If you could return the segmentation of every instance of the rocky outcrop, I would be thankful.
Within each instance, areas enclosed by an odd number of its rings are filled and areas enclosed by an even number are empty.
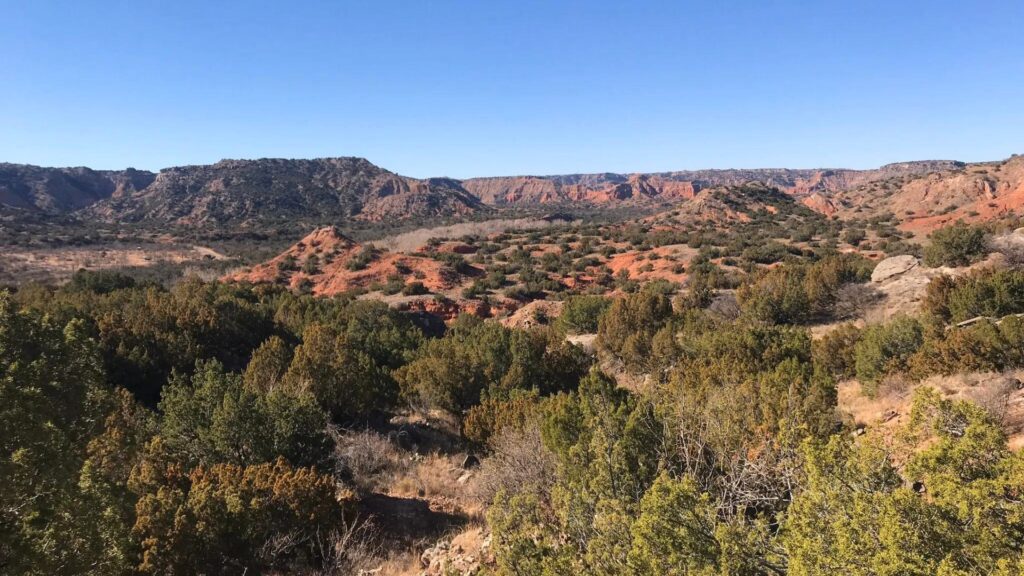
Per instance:
[[[968,164],[959,163],[923,174],[910,174],[867,183],[836,194],[832,199],[839,209],[838,216],[863,218],[875,215],[891,214],[901,221],[901,228],[923,235],[957,220],[984,221],[1008,215],[1024,206],[1024,156],[1015,156],[1003,161]]]
[[[544,177],[515,177],[475,178],[462,181],[465,188],[486,203],[497,206],[568,203],[579,202],[602,204],[649,199],[675,200],[692,198],[702,187],[702,183],[672,176],[656,174],[596,174]]]
[[[862,315],[869,322],[881,322],[900,315],[913,315],[919,312],[921,303],[926,297],[928,286],[938,276],[959,277],[980,269],[1005,267],[1008,259],[1003,254],[993,253],[983,260],[967,267],[945,267],[931,268],[919,264],[917,258],[907,255],[891,257],[880,261],[872,273],[872,288],[878,297],[877,301],[869,306]]]
[[[88,208],[87,214],[102,220],[124,222],[162,222],[192,226],[204,224],[251,225],[262,223],[306,221],[317,223],[355,219],[375,221],[388,219],[401,220],[416,217],[468,214],[481,208],[481,203],[456,181],[449,179],[418,180],[394,174],[360,158],[327,158],[311,160],[266,159],[256,160],[225,160],[212,165],[188,166],[164,169],[145,188],[115,195]]]
[[[537,300],[525,305],[500,321],[506,327],[521,329],[528,329],[549,324],[556,320],[561,314],[564,302],[559,301]]]
[[[960,170],[940,173],[913,180],[901,187],[889,200],[890,210],[898,214],[902,212],[905,216],[904,229],[928,231],[959,219],[971,221],[987,220],[1004,216],[1024,206],[1024,156],[1018,156],[1001,163],[972,165]]]
[[[837,206],[833,201],[820,193],[817,192],[805,197],[800,202],[805,206],[816,212],[829,216],[834,215],[837,211]]]
[[[111,197],[129,194],[147,187],[157,176],[150,172],[129,169],[122,171],[95,171],[88,168],[46,168],[28,165],[0,163],[0,205],[33,213],[62,214],[82,208]]]
[[[918,265],[918,259],[911,255],[900,255],[887,258],[878,263],[872,272],[871,277],[871,281],[877,283],[882,282],[898,275],[905,273]]]

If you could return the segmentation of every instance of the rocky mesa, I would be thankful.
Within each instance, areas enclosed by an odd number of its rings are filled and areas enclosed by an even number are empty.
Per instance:
[[[453,180],[441,178],[422,180],[397,175],[360,158],[327,158],[310,160],[263,159],[259,160],[225,160],[212,165],[189,166],[164,169],[146,188],[126,190],[90,206],[86,213],[102,220],[128,222],[155,221],[186,225],[210,223],[225,224],[247,224],[298,219],[318,222],[347,219],[379,220],[429,216],[466,214],[481,208],[481,203]]]

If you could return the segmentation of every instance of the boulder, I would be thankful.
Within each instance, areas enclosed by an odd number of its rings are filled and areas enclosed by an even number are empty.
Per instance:
[[[911,255],[900,255],[887,258],[878,263],[872,273],[871,277],[871,281],[877,283],[881,282],[904,273],[912,269],[918,265],[918,259]]]

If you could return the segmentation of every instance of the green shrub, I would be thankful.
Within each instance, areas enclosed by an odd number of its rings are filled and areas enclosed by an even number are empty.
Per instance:
[[[856,346],[860,339],[862,331],[851,323],[845,323],[812,343],[812,354],[815,365],[820,367],[835,378],[842,379],[853,378],[856,373]]]
[[[952,225],[939,229],[929,235],[930,243],[924,250],[924,263],[929,267],[948,266],[967,266],[978,260],[985,253],[987,232],[984,228],[959,221]]]
[[[376,249],[367,245],[359,252],[352,256],[346,264],[346,268],[352,271],[358,271],[366,269],[377,257],[378,253]]]
[[[611,300],[602,296],[585,295],[587,296],[574,296],[567,299],[564,304],[557,324],[571,334],[597,333],[599,318],[611,305]]]
[[[297,269],[297,262],[294,256],[290,254],[286,254],[279,262],[278,267],[280,271],[293,271]]]
[[[267,393],[244,386],[241,375],[226,373],[216,360],[197,364],[195,373],[190,377],[175,375],[165,389],[159,406],[163,416],[160,433],[170,453],[179,461],[194,465],[223,462],[244,465],[271,462],[282,456],[295,466],[324,466],[330,454],[330,443],[325,431],[327,420],[313,398],[303,393],[289,393],[280,387]]]
[[[435,259],[447,265],[460,274],[468,274],[474,269],[466,260],[462,254],[451,252],[441,252],[434,255]]]
[[[951,328],[926,339],[923,345],[910,360],[911,373],[917,377],[925,377],[932,374],[952,374],[964,372],[999,371],[1024,366],[1024,318],[1010,317],[997,324],[990,321],[984,321],[965,327]]]
[[[748,260],[760,264],[769,264],[781,261],[789,252],[786,246],[774,241],[744,249],[741,255]]]
[[[77,271],[71,278],[66,286],[68,290],[92,292],[98,294],[106,294],[118,290],[135,287],[137,283],[133,277],[110,271],[91,271],[83,269]]]
[[[1001,576],[1021,573],[1020,540],[1006,531],[1020,525],[1020,515],[1006,513],[1006,490],[1017,495],[1019,486],[1014,478],[1019,459],[1010,452],[998,421],[982,408],[971,403],[941,400],[938,393],[924,387],[915,396],[908,424],[899,436],[917,440],[919,444],[894,460],[886,445],[878,441],[855,442],[837,435],[827,442],[806,443],[801,450],[806,487],[796,495],[786,514],[780,540],[787,554],[789,574],[811,575],[824,574],[997,574]]]
[[[302,266],[302,272],[308,275],[318,274],[320,265],[319,259],[314,253],[306,258]]]
[[[572,388],[590,362],[579,348],[566,343],[552,344],[544,333],[508,329],[498,323],[485,321],[472,316],[462,315],[443,338],[427,341],[413,360],[398,370],[395,374],[405,398],[414,404],[441,409],[458,414],[480,403],[482,397],[496,400],[506,398],[515,391],[532,390],[545,394]]]
[[[870,275],[871,263],[864,258],[854,255],[832,255],[812,264],[791,262],[762,272],[747,280],[737,291],[737,298],[744,313],[755,319],[768,322],[801,324],[830,317],[834,310],[839,290],[844,284],[865,281]]]
[[[93,341],[85,334],[81,321],[74,321],[64,326],[20,311],[11,303],[6,292],[0,291],[0,426],[0,547],[0,560],[5,574],[31,574],[90,573],[90,557],[81,557],[87,544],[99,543],[82,541],[92,531],[89,523],[99,516],[77,508],[81,502],[78,473],[84,459],[89,438],[101,428],[105,407],[103,403],[105,386],[99,354]],[[77,545],[65,547],[71,541]]]
[[[922,307],[937,317],[950,322],[958,322],[979,316],[999,318],[1011,314],[1024,312],[1024,270],[1014,269],[984,269],[955,279],[945,276],[936,277],[929,284]]]
[[[292,361],[282,380],[282,386],[294,393],[309,393],[335,421],[344,422],[364,419],[375,411],[387,408],[397,397],[397,387],[387,373],[363,348],[357,340],[333,325],[312,324],[303,331],[301,344],[295,349]]]
[[[855,350],[855,372],[865,389],[872,392],[880,379],[888,374],[906,371],[909,367],[908,363],[912,355],[919,349],[923,342],[923,330],[921,325],[915,318],[901,317],[884,324],[874,324],[865,328]]]
[[[538,394],[534,390],[510,395],[509,399],[487,398],[468,410],[462,424],[462,437],[478,446],[486,446],[489,440],[497,434],[508,428],[521,428],[528,423],[536,424],[533,420],[537,413],[540,402]]]
[[[406,296],[422,295],[430,293],[429,291],[422,282],[416,281],[406,284],[402,290],[402,294]]]
[[[744,313],[753,318],[763,321],[775,323],[803,323],[811,319],[812,315],[811,301],[804,286],[805,271],[799,266],[782,266],[764,272],[751,281],[741,285],[737,293],[737,298]]]
[[[345,506],[339,501],[335,479],[308,468],[294,468],[280,460],[270,463],[243,467],[226,463],[193,469],[175,488],[157,483],[143,485],[138,507],[138,518],[133,529],[140,542],[142,561],[137,570],[144,574],[184,574],[265,573],[274,571],[275,566],[307,566],[323,559],[314,542],[344,525]],[[153,475],[172,477],[180,473],[171,464],[162,468],[150,463],[148,469],[160,471]],[[267,553],[267,542],[292,542],[272,555]]]
[[[847,228],[842,235],[842,240],[847,243],[855,247],[860,245],[866,238],[866,234],[865,230],[858,228]]]
[[[606,313],[600,317],[597,342],[598,346],[622,360],[631,371],[642,372],[648,367],[651,359],[651,341],[655,333],[662,328],[672,315],[671,301],[663,294],[653,291],[645,290],[614,301]]]
[[[402,292],[406,287],[405,277],[398,275],[388,276],[388,279],[386,283],[378,288],[384,295],[393,295]],[[371,285],[370,288],[372,289],[375,287]]]

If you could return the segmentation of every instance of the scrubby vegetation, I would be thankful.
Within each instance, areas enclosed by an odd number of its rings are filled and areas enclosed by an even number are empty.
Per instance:
[[[854,346],[856,370],[906,370],[908,357],[922,344],[921,327],[905,319],[858,338],[840,337],[838,345],[815,348],[804,330],[786,326],[751,327],[743,322],[717,321],[692,310],[675,315],[656,305],[657,299],[648,295],[608,311],[662,325],[651,339],[661,344],[653,355],[650,387],[636,393],[627,392],[599,372],[592,372],[575,391],[540,403],[542,441],[555,463],[555,477],[522,488],[518,477],[497,495],[489,517],[499,540],[498,573],[705,574],[876,574],[894,568],[901,574],[1016,573],[1024,541],[1011,533],[1024,516],[1018,497],[1020,456],[1009,452],[997,420],[980,407],[943,400],[926,390],[920,391],[900,446],[894,447],[875,436],[853,444],[836,414],[835,380],[828,374],[846,369],[832,357],[832,349]],[[969,510],[961,505],[975,500],[980,508]]]
[[[612,304],[609,299],[601,296],[591,295],[583,295],[567,298],[559,318],[559,323],[566,331],[577,334],[596,333],[599,326],[599,320],[603,313]]]
[[[764,271],[743,284],[737,293],[742,310],[753,319],[775,323],[805,324],[815,320],[828,319],[834,315],[844,286],[851,283],[861,283],[869,278],[873,264],[860,256],[832,255],[811,264],[794,264]]]
[[[959,322],[980,316],[999,318],[1011,314],[1024,313],[1024,270],[1016,269],[983,269],[969,275],[955,279],[945,276],[940,277],[930,283],[923,307],[925,311],[946,322]]]
[[[966,266],[977,260],[985,252],[987,232],[984,227],[967,224],[959,221],[953,225],[938,229],[929,236],[930,242],[924,252],[924,264],[934,267],[941,266]]]
[[[1010,449],[998,413],[917,384],[930,376],[1024,368],[1024,275],[1014,266],[932,278],[919,311],[865,322],[873,263],[852,248],[902,249],[888,219],[878,218],[845,228],[762,186],[749,186],[727,207],[744,215],[731,234],[718,227],[578,224],[476,237],[430,243],[426,255],[467,280],[469,296],[490,302],[502,298],[560,300],[557,319],[537,311],[525,329],[464,314],[445,325],[351,294],[325,299],[270,285],[253,286],[188,279],[169,287],[113,273],[79,273],[63,286],[26,285],[0,293],[0,508],[0,572],[15,574],[355,574],[384,565],[410,549],[416,570],[424,544],[470,522],[486,527],[492,540],[483,571],[494,576],[579,574],[1018,575],[1024,568],[1024,458]],[[868,430],[840,410],[840,385],[851,379],[867,397],[880,396],[894,381],[914,390],[911,413],[896,428]],[[959,225],[932,236],[934,262],[961,265],[978,260],[978,231]],[[377,288],[391,297],[422,295],[425,284],[397,274]],[[465,461],[448,483],[437,478],[454,457]],[[358,252],[356,267],[373,265],[375,250]],[[307,260],[293,266],[314,271],[320,263]]]

